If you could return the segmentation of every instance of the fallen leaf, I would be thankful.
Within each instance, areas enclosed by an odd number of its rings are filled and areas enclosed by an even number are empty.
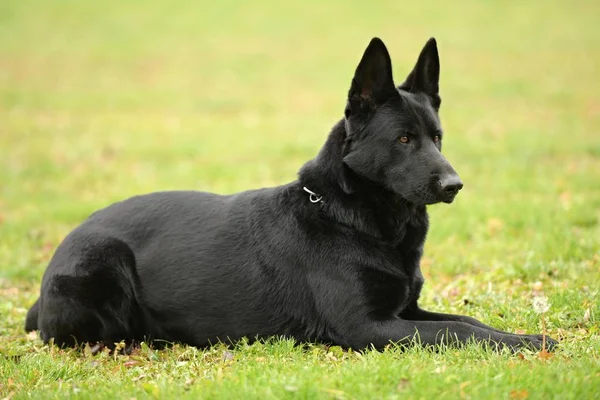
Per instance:
[[[90,343],[86,343],[84,349],[84,355],[90,357],[94,355],[89,344]]]
[[[115,353],[115,360],[118,353],[126,348],[126,344],[123,340],[115,344],[114,355]]]
[[[405,378],[401,378],[396,388],[398,391],[402,391],[406,389],[410,386],[410,382],[409,379]]]
[[[548,352],[545,348],[538,353],[538,357],[542,360],[546,361],[553,357],[553,354]]]
[[[510,393],[511,400],[512,399],[527,399],[529,395],[528,391],[524,389],[519,389],[521,390],[512,390]]]
[[[134,366],[138,364],[139,362],[135,360],[129,360],[125,362],[124,361],[123,365],[128,368]]]

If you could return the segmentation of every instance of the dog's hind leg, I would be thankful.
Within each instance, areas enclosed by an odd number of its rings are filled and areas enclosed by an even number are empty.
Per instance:
[[[48,274],[44,278],[39,310],[38,325],[42,339],[46,344],[52,339],[58,346],[72,346],[86,342],[102,342],[109,346],[117,342],[143,339],[145,323],[144,314],[138,302],[137,291],[139,284],[135,266],[135,257],[129,246],[120,240],[92,233],[75,235],[66,239],[59,247],[48,268]]]

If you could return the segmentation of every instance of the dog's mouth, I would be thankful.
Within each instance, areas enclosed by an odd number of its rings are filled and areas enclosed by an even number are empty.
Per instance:
[[[457,192],[444,194],[434,193],[424,193],[420,195],[416,195],[408,196],[407,200],[414,204],[431,205],[442,203],[449,204],[453,203],[459,191],[455,191]]]
[[[455,193],[447,195],[442,196],[444,197],[439,201],[448,204],[454,203],[453,202],[456,197],[458,193],[458,191],[455,192]]]

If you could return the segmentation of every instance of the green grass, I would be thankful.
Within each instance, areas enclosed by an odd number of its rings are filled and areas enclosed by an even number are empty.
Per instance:
[[[600,30],[597,26],[600,3],[589,1],[352,2],[341,0],[285,3],[273,0],[249,2],[121,2],[2,0],[0,12],[0,398],[300,398],[592,398],[600,393],[600,136],[600,81]],[[427,37],[437,36],[442,64],[442,122],[446,131],[445,152],[466,184],[454,204],[430,207],[432,225],[422,266],[427,280],[422,304],[440,311],[466,313],[508,331],[541,332],[540,318],[531,307],[532,297],[543,292],[552,304],[546,315],[548,333],[562,342],[549,360],[527,352],[519,356],[493,353],[476,347],[435,352],[418,349],[357,353],[319,346],[303,349],[282,341],[201,351],[183,346],[158,352],[145,348],[131,356],[90,355],[43,346],[37,338],[22,331],[26,310],[35,300],[44,268],[59,240],[95,209],[132,195],[156,190],[194,188],[226,193],[291,181],[302,163],[315,155],[333,124],[341,117],[352,73],[371,36],[380,35],[389,46],[398,82],[408,73]]]

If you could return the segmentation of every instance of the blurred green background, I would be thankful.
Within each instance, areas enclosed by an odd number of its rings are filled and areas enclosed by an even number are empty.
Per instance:
[[[388,44],[398,84],[411,69],[423,44],[431,35],[437,38],[441,61],[441,119],[446,133],[444,151],[466,184],[454,204],[430,207],[432,225],[423,266],[428,281],[423,302],[438,309],[472,313],[506,329],[537,328],[537,318],[528,310],[531,296],[542,291],[553,301],[549,328],[556,337],[581,328],[598,343],[596,326],[600,254],[600,82],[600,34],[598,1],[391,1],[363,2],[346,0],[290,2],[264,0],[251,2],[2,0],[0,4],[0,292],[4,346],[22,339],[21,327],[26,308],[35,300],[40,278],[55,247],[68,232],[94,210],[132,195],[158,190],[196,189],[226,193],[292,181],[301,165],[316,154],[334,123],[341,117],[353,72],[370,38],[379,36]]]

